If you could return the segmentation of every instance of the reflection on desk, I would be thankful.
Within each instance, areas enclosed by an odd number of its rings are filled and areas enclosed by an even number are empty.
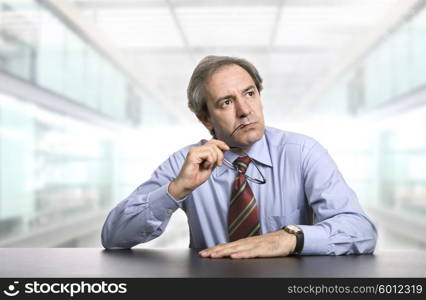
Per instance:
[[[426,277],[426,252],[414,251],[384,251],[371,255],[349,256],[312,256],[269,258],[234,260],[228,258],[220,259],[200,258],[194,249],[146,249],[140,248],[129,250],[106,250],[99,248],[0,248],[0,277],[156,277],[178,278],[219,277],[365,277]]]

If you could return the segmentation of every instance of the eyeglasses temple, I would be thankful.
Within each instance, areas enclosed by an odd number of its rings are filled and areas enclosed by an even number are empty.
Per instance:
[[[252,159],[253,163],[253,164],[262,178],[262,181],[258,180],[259,179],[252,178],[247,175],[245,175],[248,179],[255,182],[256,183],[261,184],[265,184],[266,182],[266,180],[262,173],[255,162]],[[244,154],[248,156],[248,155],[241,147],[235,146],[229,146],[230,149],[240,149]],[[235,166],[231,163],[224,159],[224,161],[227,166],[235,169]]]

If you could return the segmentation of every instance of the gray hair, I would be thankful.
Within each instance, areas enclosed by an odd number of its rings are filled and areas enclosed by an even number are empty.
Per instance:
[[[254,65],[245,59],[235,57],[223,56],[212,56],[207,56],[201,60],[194,70],[187,89],[188,107],[196,115],[208,115],[207,102],[207,92],[205,88],[205,84],[213,74],[215,72],[222,67],[229,65],[238,65],[247,71],[253,80],[259,93],[262,89],[262,79]]]

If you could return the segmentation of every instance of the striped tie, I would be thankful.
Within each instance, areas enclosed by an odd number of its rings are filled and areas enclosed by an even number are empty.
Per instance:
[[[260,234],[260,227],[256,200],[250,187],[244,175],[251,161],[251,159],[247,156],[237,158],[233,163],[237,167],[239,171],[233,184],[230,204],[228,216],[228,230],[230,241],[234,241],[243,238]]]

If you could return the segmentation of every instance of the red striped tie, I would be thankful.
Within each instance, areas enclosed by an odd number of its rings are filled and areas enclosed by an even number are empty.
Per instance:
[[[260,234],[260,227],[256,200],[250,187],[244,175],[251,161],[251,159],[247,156],[237,158],[234,162],[234,165],[238,168],[239,172],[233,184],[230,205],[228,215],[228,230],[230,241],[234,241],[243,238]]]

